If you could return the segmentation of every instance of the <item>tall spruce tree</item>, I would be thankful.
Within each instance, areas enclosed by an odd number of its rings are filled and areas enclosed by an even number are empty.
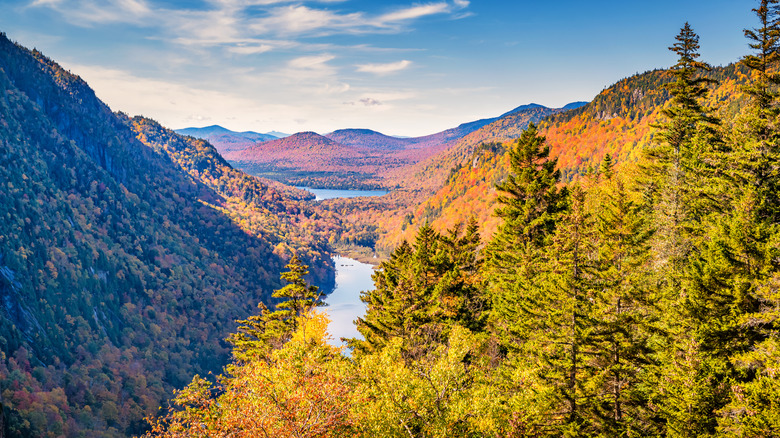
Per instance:
[[[780,359],[780,244],[780,135],[778,131],[780,77],[777,73],[780,60],[780,13],[777,0],[762,0],[754,11],[759,21],[759,28],[744,31],[755,53],[745,57],[742,62],[753,71],[753,82],[744,89],[751,97],[751,105],[737,122],[736,132],[732,139],[735,144],[733,157],[736,192],[740,194],[734,202],[733,212],[725,218],[719,230],[719,236],[728,250],[721,252],[724,262],[730,300],[729,333],[731,362],[739,371],[731,385],[732,393],[730,402],[721,412],[720,433],[729,436],[774,436],[780,426],[780,388],[778,370]]]
[[[350,339],[349,344],[358,354],[375,352],[382,349],[394,338],[401,339],[406,357],[412,359],[433,350],[445,340],[452,326],[457,325],[476,331],[483,329],[486,311],[486,304],[479,287],[479,283],[474,277],[481,264],[478,227],[472,220],[465,232],[461,234],[461,227],[457,226],[442,235],[426,224],[419,229],[413,244],[403,242],[379,268],[373,275],[375,290],[362,292],[361,299],[367,306],[366,314],[357,320],[357,327],[364,339]]]
[[[539,295],[535,301],[538,305],[533,331],[522,353],[532,360],[536,359],[534,366],[540,379],[552,388],[549,392],[557,402],[552,413],[559,418],[558,433],[570,435],[578,435],[590,428],[586,412],[592,410],[594,369],[591,361],[593,334],[593,303],[594,285],[593,281],[594,255],[592,218],[586,210],[586,193],[578,186],[573,186],[570,197],[571,207],[561,218],[549,248],[552,256],[538,286]]]
[[[245,320],[238,321],[240,325],[237,332],[231,335],[228,340],[233,346],[234,357],[241,361],[248,361],[263,357],[272,350],[279,348],[288,341],[297,328],[297,324],[300,318],[314,308],[326,305],[322,300],[317,287],[308,284],[304,277],[308,274],[308,266],[303,264],[295,254],[286,266],[287,271],[283,272],[280,277],[289,284],[274,291],[272,296],[280,301],[272,312],[264,303],[259,303],[260,314],[251,316]]]
[[[742,63],[753,72],[753,81],[743,89],[751,98],[751,104],[745,114],[738,119],[736,132],[733,140],[736,150],[732,158],[735,170],[734,175],[739,185],[751,186],[760,202],[758,213],[761,219],[776,222],[780,219],[780,164],[778,160],[780,156],[780,131],[778,121],[780,110],[778,106],[780,77],[777,70],[780,59],[780,17],[777,0],[761,0],[759,7],[753,10],[756,14],[760,24],[758,28],[745,30],[745,34],[756,53],[743,58]]]
[[[699,60],[699,37],[686,22],[669,50],[678,55],[678,62],[670,70],[675,80],[666,86],[672,97],[669,106],[662,111],[667,121],[655,126],[658,130],[655,146],[647,149],[642,165],[645,174],[644,181],[655,216],[656,237],[655,251],[659,265],[668,265],[668,270],[679,271],[685,265],[688,255],[695,250],[698,238],[702,233],[700,220],[719,204],[718,196],[709,192],[710,186],[705,179],[713,173],[714,153],[713,144],[717,142],[719,120],[710,114],[711,110],[702,104],[708,92],[708,84],[715,82],[702,76],[710,67]]]
[[[499,337],[502,347],[511,349],[519,347],[528,335],[527,317],[534,314],[538,309],[530,299],[534,292],[536,277],[544,270],[546,255],[544,246],[550,242],[560,215],[565,211],[568,197],[568,190],[558,188],[560,173],[556,168],[557,160],[549,158],[549,147],[538,133],[537,127],[532,122],[522,134],[509,154],[510,160],[510,171],[505,181],[496,186],[499,193],[496,214],[503,222],[486,249],[486,259],[492,310],[492,325]]]
[[[723,155],[729,149],[723,145],[718,128],[719,122],[704,105],[709,81],[700,75],[710,68],[698,60],[699,39],[687,22],[676,37],[676,43],[669,49],[679,56],[678,63],[671,69],[676,79],[668,87],[673,99],[665,113],[668,121],[657,126],[659,144],[648,152],[644,168],[650,184],[655,237],[651,241],[654,260],[655,287],[660,291],[658,306],[662,316],[655,329],[664,334],[655,345],[654,363],[647,368],[646,376],[653,389],[648,395],[669,436],[701,436],[714,434],[718,409],[722,407],[729,374],[722,355],[714,354],[706,343],[716,325],[707,323],[707,315],[713,315],[714,304],[709,287],[717,284],[717,267],[704,255],[712,246],[709,223],[720,214],[728,197],[725,181],[719,173]],[[702,275],[713,280],[707,284],[702,279]]]
[[[590,207],[595,213],[595,229],[597,252],[593,305],[592,364],[599,371],[595,379],[593,411],[588,413],[592,432],[607,436],[648,436],[659,432],[659,427],[649,404],[648,388],[645,384],[645,371],[652,362],[652,328],[658,317],[649,280],[650,240],[652,234],[646,212],[626,188],[621,176],[615,175],[611,158],[608,154],[601,164],[602,181],[595,187]]]

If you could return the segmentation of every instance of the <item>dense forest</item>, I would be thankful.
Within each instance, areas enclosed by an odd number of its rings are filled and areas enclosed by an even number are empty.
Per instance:
[[[252,314],[258,301],[273,303],[272,290],[280,284],[279,273],[294,254],[316,267],[307,279],[325,287],[333,284],[333,268],[324,234],[336,221],[313,214],[300,191],[273,187],[231,168],[208,143],[174,134],[152,121],[111,112],[84,82],[38,52],[22,48],[1,35],[0,40],[0,264],[0,394],[6,429],[10,436],[125,436],[142,433],[148,428],[144,419],[166,402],[174,388],[185,386],[194,373],[219,372],[231,356],[224,338],[238,326],[234,321]]]
[[[679,58],[669,70],[651,73],[650,88],[665,103],[644,114],[657,114],[647,129],[650,140],[637,156],[607,152],[588,163],[579,176],[564,175],[549,143],[533,123],[509,146],[485,146],[483,153],[506,156],[505,174],[497,185],[496,232],[483,243],[476,218],[441,232],[424,223],[413,239],[400,244],[374,274],[375,290],[362,294],[368,312],[356,322],[362,338],[349,340],[351,357],[328,344],[324,316],[316,310],[316,297],[301,279],[306,268],[294,259],[283,278],[290,284],[276,293],[286,304],[245,321],[232,338],[234,361],[216,381],[198,376],[176,395],[174,405],[155,420],[149,436],[386,436],[390,437],[559,436],[713,436],[772,437],[780,430],[779,338],[780,280],[780,172],[780,75],[780,12],[774,0],[762,0],[755,10],[759,26],[745,32],[753,51],[730,70],[744,85],[732,88],[727,111],[717,111],[710,104],[717,79],[699,58],[699,37],[686,22],[670,48]],[[604,121],[640,116],[612,110],[603,112]],[[566,116],[573,121],[588,109]]]

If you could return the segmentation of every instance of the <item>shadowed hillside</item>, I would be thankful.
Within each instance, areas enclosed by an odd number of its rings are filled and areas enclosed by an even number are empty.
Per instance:
[[[0,391],[11,436],[124,436],[144,431],[143,417],[152,414],[193,374],[220,370],[229,355],[223,340],[235,327],[235,320],[251,313],[259,301],[268,301],[282,268],[294,251],[319,268],[311,279],[327,287],[333,275],[326,246],[316,235],[299,231],[305,206],[275,189],[232,169],[207,142],[182,137],[148,120],[112,113],[83,81],[39,53],[19,47],[1,35],[0,46],[0,250]]]

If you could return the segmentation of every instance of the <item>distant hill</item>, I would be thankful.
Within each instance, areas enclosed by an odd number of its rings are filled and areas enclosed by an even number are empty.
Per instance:
[[[0,240],[0,396],[9,436],[87,436],[120,437],[142,434],[147,426],[143,417],[156,415],[175,389],[187,384],[193,375],[220,371],[229,357],[224,338],[236,328],[235,320],[253,314],[259,301],[270,302],[270,292],[280,285],[278,275],[294,250],[315,266],[311,278],[324,285],[332,282],[333,273],[326,240],[311,232],[307,217],[313,216],[300,193],[279,190],[232,168],[208,142],[176,134],[147,119],[112,112],[83,81],[40,53],[17,46],[0,33]]]
[[[255,141],[264,141],[273,140],[282,137],[267,133],[259,133],[251,131],[238,132],[232,131],[218,125],[211,125],[211,126],[200,128],[195,128],[193,127],[175,130],[178,134],[187,135],[206,140],[210,137],[214,136],[229,135]]]
[[[220,153],[242,150],[257,142],[261,142],[275,140],[281,137],[269,133],[264,134],[251,131],[239,132],[232,131],[218,125],[207,126],[209,127],[197,128],[188,128],[176,130],[177,133],[190,136],[208,141],[217,148]]]
[[[588,104],[590,102],[583,101],[579,101],[577,102],[573,102],[566,105],[561,109],[566,110],[570,110],[579,108],[584,106]]]
[[[257,165],[268,165],[278,169],[292,169],[298,171],[353,171],[358,169],[366,173],[375,173],[386,160],[377,152],[365,147],[346,145],[313,132],[300,132],[284,138],[258,143],[239,151],[229,152],[224,155],[228,160],[236,162],[239,166],[249,163]]]
[[[413,143],[414,139],[392,137],[378,132],[366,129],[341,129],[325,135],[328,138],[344,145],[367,149],[388,150],[401,150],[406,148]]]
[[[457,145],[460,141],[504,119],[506,123],[515,123],[522,128],[522,119],[537,120],[556,111],[536,104],[531,104],[518,107],[500,117],[479,120],[462,124],[454,128],[426,136],[405,138],[393,137],[368,129],[342,129],[322,136],[311,132],[295,134],[286,138],[237,147],[215,136],[210,138],[227,159],[240,168],[254,174],[276,179],[294,185],[337,188],[366,188],[401,184],[396,175],[409,175],[405,170]]]

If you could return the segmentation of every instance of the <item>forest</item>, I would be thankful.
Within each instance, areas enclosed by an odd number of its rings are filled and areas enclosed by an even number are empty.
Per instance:
[[[373,276],[376,289],[362,294],[367,313],[356,322],[362,338],[348,340],[350,355],[328,344],[324,315],[317,310],[317,295],[302,279],[306,266],[293,259],[283,277],[289,285],[275,292],[284,304],[245,320],[232,338],[233,362],[217,380],[198,376],[177,394],[171,408],[154,421],[148,436],[385,436],[392,437],[555,436],[712,436],[773,437],[780,431],[780,349],[780,258],[780,160],[779,104],[780,20],[776,1],[762,0],[755,10],[759,25],[745,32],[753,51],[731,70],[744,74],[740,105],[723,108],[708,107],[708,94],[717,87],[708,65],[699,59],[699,37],[686,22],[669,49],[679,57],[656,88],[670,97],[648,129],[653,139],[634,161],[608,153],[573,179],[564,176],[547,140],[533,122],[511,145],[484,146],[484,152],[495,155],[506,149],[507,167],[497,186],[496,232],[483,242],[476,218],[440,231],[424,223],[414,237],[396,247]]]

